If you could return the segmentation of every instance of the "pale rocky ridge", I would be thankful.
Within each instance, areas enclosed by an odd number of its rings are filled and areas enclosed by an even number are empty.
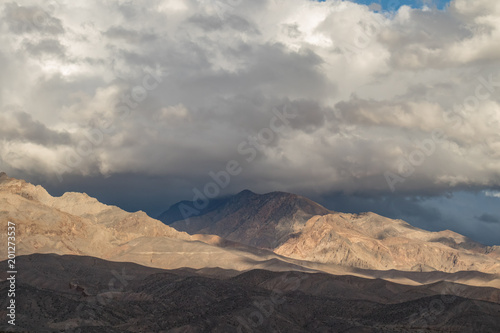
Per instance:
[[[35,186],[22,180],[10,178],[4,172],[0,176],[0,224],[6,227],[8,221],[16,223],[16,245],[17,255],[25,255],[35,253],[45,253],[85,255],[116,261],[129,261],[153,267],[168,268],[192,267],[197,269],[209,267],[242,270],[258,267],[279,270],[304,269],[294,264],[286,262],[271,252],[248,248],[213,235],[190,235],[176,230],[148,216],[143,212],[128,213],[117,207],[103,204],[83,193],[66,193],[60,197],[52,197],[42,186]],[[0,238],[1,243],[6,245],[6,233],[1,233]],[[4,250],[0,257],[5,260],[7,255]]]
[[[500,273],[500,257],[496,251],[496,247],[487,247],[471,241],[461,235],[449,231],[431,232],[416,228],[401,220],[394,220],[372,213],[358,215],[354,214],[335,213],[311,218],[300,232],[296,233],[285,243],[275,249],[276,253],[289,257],[304,260],[327,263],[335,263],[361,268],[383,270],[393,269],[407,271],[431,271],[436,270],[445,272],[472,271],[488,272],[495,274]]]

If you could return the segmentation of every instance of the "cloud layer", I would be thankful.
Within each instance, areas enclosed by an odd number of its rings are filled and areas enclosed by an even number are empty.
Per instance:
[[[201,186],[211,180],[209,173],[225,169],[228,161],[237,161],[243,169],[226,190],[250,187],[258,191],[282,190],[319,193],[331,192],[429,194],[461,189],[498,189],[500,185],[500,3],[492,0],[453,0],[445,10],[400,8],[397,12],[372,12],[369,7],[345,1],[267,0],[249,1],[171,0],[139,2],[117,1],[57,1],[40,5],[38,1],[9,2],[1,6],[0,97],[0,168],[12,174],[29,175],[61,180],[73,176],[136,174],[173,179],[184,187]],[[295,116],[274,121],[276,113]],[[480,219],[492,221],[487,215]]]

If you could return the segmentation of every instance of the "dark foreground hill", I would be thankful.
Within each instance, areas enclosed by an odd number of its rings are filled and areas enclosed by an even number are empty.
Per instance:
[[[497,332],[500,325],[500,307],[497,289],[448,284],[444,289],[436,285],[420,286],[405,286],[377,279],[373,280],[349,276],[338,276],[297,272],[273,272],[262,270],[254,270],[241,273],[217,269],[207,270],[180,269],[171,271],[145,267],[136,264],[111,262],[90,257],[33,254],[18,258],[18,269],[16,299],[16,327],[10,327],[3,321],[0,325],[0,330],[14,329],[18,331],[43,332],[299,332]],[[487,298],[496,293],[496,301],[474,300],[460,295],[482,295]],[[0,293],[6,294],[8,288],[5,273],[1,274]],[[5,304],[1,304],[0,315],[6,319]]]

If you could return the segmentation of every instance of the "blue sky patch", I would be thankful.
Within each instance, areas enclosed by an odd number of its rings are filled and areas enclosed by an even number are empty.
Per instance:
[[[439,9],[444,9],[451,0],[352,0],[352,2],[368,5],[373,4],[377,4],[381,6],[382,10],[394,11],[400,8],[401,6],[406,5],[410,6],[414,8],[422,8],[425,4],[431,8],[435,6]]]

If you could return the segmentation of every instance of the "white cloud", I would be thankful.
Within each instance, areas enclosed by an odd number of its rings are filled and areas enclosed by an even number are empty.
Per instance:
[[[491,197],[500,198],[500,192],[494,191],[485,191],[484,194],[489,197]]]

